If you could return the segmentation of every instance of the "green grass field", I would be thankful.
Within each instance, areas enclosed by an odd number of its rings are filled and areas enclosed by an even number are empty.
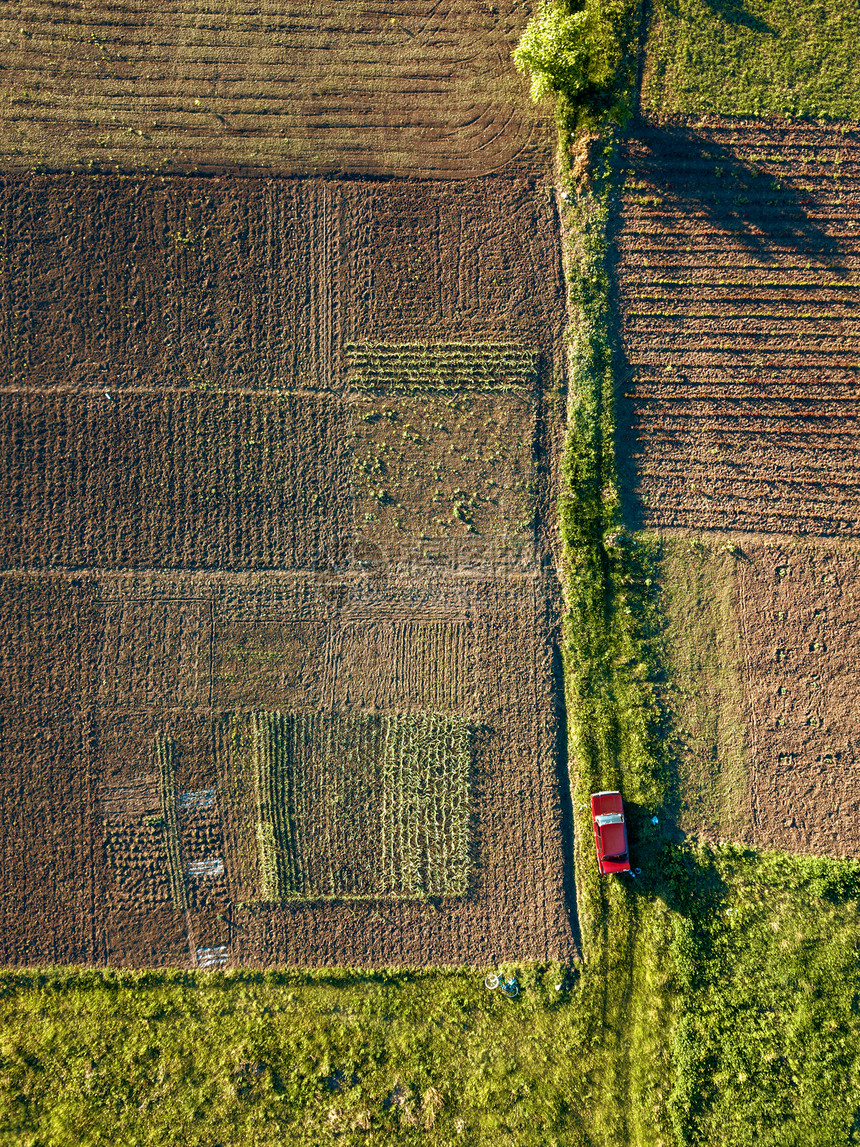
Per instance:
[[[649,111],[792,117],[860,119],[860,5],[857,0],[824,0],[820,3],[794,3],[789,0],[654,0],[648,37],[642,103]]]
[[[858,968],[860,867],[857,862],[804,860],[781,854],[757,854],[728,846],[675,852],[668,860],[674,871],[678,910],[671,918],[676,1020],[672,1035],[674,1078],[670,1110],[677,1143],[823,1147],[860,1141],[860,1017],[857,1006],[860,972]]]
[[[522,998],[513,1003],[483,987],[483,975],[469,971],[272,973],[169,975],[56,972],[35,976],[10,973],[0,979],[3,1036],[0,1081],[0,1142],[17,1145],[102,1143],[145,1144],[243,1144],[474,1143],[510,1142],[560,1145],[581,1141],[580,1111],[590,1063],[588,1017],[577,1005],[577,992],[556,992],[559,969],[530,968],[524,973]]]
[[[469,969],[412,972],[138,973],[62,970],[0,975],[0,1142],[21,1147],[86,1145],[115,1141],[120,1128],[123,1144],[439,1144],[625,1147],[635,1144],[829,1147],[860,1141],[860,967],[860,864],[722,849],[676,848],[654,841],[645,865],[650,873],[633,892],[616,885],[609,892],[604,934],[596,935],[590,963],[557,991],[561,968],[519,967],[521,994],[514,1002],[483,988],[483,972]]]

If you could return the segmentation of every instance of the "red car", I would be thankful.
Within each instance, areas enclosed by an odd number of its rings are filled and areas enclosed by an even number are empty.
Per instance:
[[[591,808],[599,869],[601,874],[625,872],[632,872],[628,852],[627,834],[621,794],[616,791],[605,791],[591,795]]]

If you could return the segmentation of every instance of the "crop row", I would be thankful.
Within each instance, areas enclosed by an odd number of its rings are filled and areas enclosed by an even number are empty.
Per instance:
[[[349,344],[345,347],[349,365],[351,385],[360,388],[382,388],[408,391],[426,389],[457,390],[464,387],[483,390],[521,388],[529,388],[533,385],[537,362],[537,351],[519,344],[502,342],[448,343],[423,344],[417,343],[377,343]]]
[[[264,901],[328,899],[408,898],[465,894],[468,880],[469,760],[467,727],[461,717],[431,713],[352,716],[328,713],[288,714],[276,712],[253,715],[250,743],[253,792],[247,811],[254,819],[253,834],[256,843],[258,897]]]
[[[176,795],[176,746],[174,741],[165,738],[159,734],[155,740],[155,756],[159,780],[160,803],[164,829],[165,845],[172,902],[177,909],[184,910],[188,908],[188,903],[180,853]]]
[[[808,345],[800,345],[800,341],[786,345],[787,339],[752,337],[743,341],[709,344],[703,340],[699,343],[692,339],[666,331],[662,339],[632,347],[628,352],[627,359],[630,366],[642,365],[661,366],[669,372],[681,365],[680,357],[702,360],[707,356],[726,356],[732,364],[749,370],[760,369],[766,365],[761,360],[762,355],[771,356],[771,365],[786,367],[788,361],[797,360],[793,365],[800,369],[810,361],[820,369],[824,365],[844,369],[855,365],[860,347],[852,344],[824,346],[818,345],[810,338]],[[824,359],[824,363],[815,363],[814,359]]]
[[[638,320],[662,319],[701,323],[713,320],[722,324],[734,322],[741,325],[766,323],[790,331],[798,326],[813,322],[843,320],[847,315],[833,310],[798,313],[795,308],[784,304],[782,310],[771,309],[763,310],[746,309],[742,312],[708,311],[700,309],[700,300],[688,300],[687,307],[682,307],[683,300],[673,298],[674,309],[657,310],[652,306],[628,307],[624,317],[625,325],[632,327],[638,324]],[[852,311],[854,307],[849,303],[845,310]],[[699,303],[699,307],[693,309],[693,303]]]
[[[860,346],[859,332],[843,329],[838,323],[818,324],[803,324],[771,321],[766,323],[757,322],[749,334],[745,334],[747,323],[736,315],[726,316],[722,323],[711,320],[699,321],[697,316],[691,315],[686,318],[666,323],[664,331],[654,331],[654,324],[643,321],[628,321],[624,328],[629,334],[638,336],[638,349],[642,352],[653,346],[660,347],[668,344],[677,349],[688,343],[694,352],[702,349],[712,352],[721,350],[737,352],[747,346],[756,350],[770,346],[779,354],[791,353],[798,343],[804,343],[804,349],[821,350],[853,350]],[[734,342],[701,345],[701,339],[709,334],[715,337],[733,336]],[[819,347],[815,345],[815,340],[827,345]]]
[[[790,256],[780,252],[779,259],[767,257],[753,262],[745,261],[748,255],[738,252],[736,258],[730,258],[725,244],[695,243],[695,235],[677,235],[665,237],[675,240],[674,246],[668,242],[663,248],[635,244],[619,245],[619,252],[636,263],[626,269],[626,279],[631,282],[652,282],[656,274],[666,276],[673,281],[695,272],[698,277],[695,281],[718,282],[728,273],[742,275],[745,286],[757,286],[764,277],[777,281],[781,287],[795,287],[799,275],[803,281],[810,282],[810,256],[795,250]],[[831,281],[845,285],[847,279],[838,277]]]
[[[826,364],[844,367],[853,366],[860,353],[860,344],[820,345],[813,336],[806,340],[797,340],[786,345],[787,339],[769,338],[762,336],[758,338],[738,339],[736,343],[724,343],[697,345],[694,340],[684,337],[674,337],[667,331],[662,340],[644,343],[628,353],[628,363],[632,366],[660,366],[669,365],[671,369],[678,369],[688,358],[702,363],[717,356],[725,356],[732,363],[751,368],[765,365],[754,360],[764,355],[769,356],[772,364],[786,366],[789,362],[801,369],[806,361],[820,367]]]
[[[704,368],[692,368],[681,375],[673,372],[670,381],[643,373],[631,380],[624,394],[625,398],[656,400],[669,402],[694,400],[731,406],[744,401],[758,404],[757,410],[765,398],[769,403],[820,402],[829,406],[845,403],[857,404],[856,371],[848,371],[832,380],[828,378],[805,378],[792,371],[779,371],[762,378],[736,377],[730,380],[715,378]]]
[[[649,290],[659,287],[677,288],[684,287],[712,290],[730,290],[759,291],[766,288],[771,290],[786,291],[837,291],[851,294],[857,291],[857,283],[845,278],[829,279],[820,277],[788,282],[774,279],[753,279],[749,278],[715,279],[709,276],[709,268],[703,268],[701,272],[702,278],[688,278],[630,275],[625,281],[634,284],[641,284],[640,291],[644,286]]]
[[[790,440],[796,438],[819,451],[825,449],[851,449],[855,446],[860,428],[856,419],[850,427],[829,426],[823,418],[818,425],[801,417],[766,418],[744,417],[740,415],[725,417],[703,416],[697,417],[686,410],[672,414],[663,409],[654,412],[648,420],[638,420],[634,425],[645,431],[642,438],[656,444],[664,438],[668,441],[675,437],[678,445],[687,452],[702,448],[703,436],[714,434],[730,434],[736,443],[739,435],[751,441],[765,435],[768,440]]]

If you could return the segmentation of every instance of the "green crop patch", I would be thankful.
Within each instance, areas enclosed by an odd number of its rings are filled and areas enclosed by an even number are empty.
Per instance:
[[[248,900],[267,903],[336,899],[411,899],[429,896],[460,896],[467,892],[469,868],[469,749],[467,724],[460,716],[429,713],[360,715],[268,712],[234,719],[232,796],[236,810],[237,864]]]
[[[355,388],[405,392],[428,389],[458,392],[463,388],[485,390],[505,390],[515,388],[530,388],[534,385],[537,366],[537,352],[532,348],[509,342],[449,343],[426,344],[409,342],[349,344],[346,349],[350,367],[350,381]]]
[[[642,102],[653,111],[747,115],[771,115],[860,119],[860,44],[856,35],[860,20],[859,0],[824,0],[820,3],[793,3],[788,0],[752,0],[742,5],[723,0],[714,3],[703,0],[655,0],[647,43]]]

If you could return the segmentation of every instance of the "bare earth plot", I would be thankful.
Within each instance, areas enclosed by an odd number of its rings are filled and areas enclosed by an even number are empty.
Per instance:
[[[798,852],[843,855],[860,855],[860,725],[857,706],[857,670],[860,653],[860,569],[856,545],[758,545],[738,565],[739,607],[745,651],[745,682],[750,710],[750,726],[754,833],[757,841]]]
[[[298,175],[340,173],[452,178],[528,170],[549,161],[549,138],[545,123],[526,97],[527,85],[511,68],[510,55],[529,17],[527,6],[508,0],[389,0],[378,5],[346,0],[220,6],[195,0],[150,6],[138,0],[88,5],[38,2],[5,4],[0,20],[3,61],[0,71],[0,167],[6,170],[75,170],[181,172],[260,171]]]
[[[557,604],[549,511],[561,425],[552,387],[562,354],[563,298],[553,202],[532,178],[393,183],[33,175],[4,182],[2,445],[4,502],[0,514],[3,578],[2,935],[4,961],[146,965],[459,963],[508,957],[569,959],[575,954],[567,776],[556,752],[560,713],[551,653]]]
[[[727,831],[764,846],[835,855],[858,854],[856,684],[857,562],[855,539],[860,532],[860,472],[857,461],[860,402],[860,327],[858,321],[860,142],[856,126],[675,117],[640,124],[625,144],[626,184],[618,234],[618,286],[626,367],[620,399],[620,449],[630,523],[664,532],[670,547],[684,546],[680,533],[703,536],[715,578],[710,621],[690,620],[702,628],[699,649],[686,652],[703,682],[700,698],[691,686],[682,719],[703,775],[716,769],[711,792],[722,788],[736,799]],[[733,589],[720,588],[727,547],[737,551]],[[740,756],[746,759],[747,793],[736,791]],[[712,735],[715,759],[706,762],[699,747]],[[701,827],[720,833],[704,815]],[[690,551],[690,570],[702,561]],[[738,701],[732,674],[743,691]]]
[[[765,127],[758,121],[671,119],[659,124],[645,122],[626,147],[627,188],[618,239],[620,252],[619,287],[627,368],[621,401],[622,457],[627,465],[630,519],[646,527],[856,536],[860,530],[860,482],[856,446],[860,368],[860,219],[860,134],[854,128],[788,123]]]
[[[490,961],[507,953],[570,955],[571,925],[564,894],[563,794],[554,763],[556,727],[547,641],[549,618],[542,582],[530,573],[503,578],[426,571],[416,576],[306,575],[60,573],[7,577],[4,593],[6,693],[28,698],[26,710],[5,711],[3,957],[12,962],[185,963],[201,949],[220,949],[218,959],[255,963],[354,963]],[[281,727],[262,741],[256,726],[280,712]]]

